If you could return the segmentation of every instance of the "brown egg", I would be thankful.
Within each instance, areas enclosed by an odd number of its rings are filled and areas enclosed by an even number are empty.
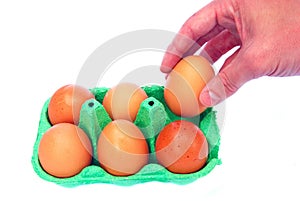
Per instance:
[[[74,85],[70,84],[62,87],[55,92],[51,98],[49,104],[48,109],[48,113],[50,121],[53,125],[59,123],[72,123],[77,125],[79,122],[80,113],[81,107],[84,102],[89,99],[95,98],[94,96],[88,89],[78,85]]]
[[[125,120],[115,120],[108,124],[103,130],[99,138],[97,146],[98,154],[98,159],[101,166],[108,172],[113,175],[121,176],[125,176],[130,175],[137,173],[140,169],[148,163],[148,158],[149,152],[147,143],[142,133],[137,126],[135,126],[132,122]]]
[[[156,155],[158,162],[172,172],[177,173],[185,174],[195,172],[199,170],[204,167],[207,161],[209,149],[206,137],[200,129],[196,125],[191,122],[183,120],[177,120],[166,125],[160,132],[157,138],[155,146]]]
[[[212,79],[215,74],[213,69],[209,62],[203,57],[199,56],[189,56],[182,59],[174,68],[169,75],[166,82],[164,93],[164,97],[167,104],[171,111],[177,115],[185,117],[192,117],[198,115],[203,112],[207,108],[200,103],[199,96],[202,90],[206,85],[206,83]]]
[[[39,160],[42,167],[46,172],[56,177],[69,177],[73,176],[77,174],[85,167],[91,164],[92,156],[92,147],[89,139],[83,130],[77,126],[73,124],[67,123],[60,123],[55,125],[46,131],[42,137],[39,145],[38,154]]]
[[[144,90],[143,90],[138,86],[134,84],[130,83],[121,83],[116,86],[110,89],[106,94],[103,101],[103,105],[106,110],[110,116],[113,120],[120,119],[124,119],[130,121],[134,121],[138,112],[141,103],[148,97]]]

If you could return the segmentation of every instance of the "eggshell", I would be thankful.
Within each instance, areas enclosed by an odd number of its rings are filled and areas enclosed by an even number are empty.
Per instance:
[[[113,120],[120,119],[124,119],[133,122],[136,118],[141,102],[147,98],[148,97],[146,93],[138,86],[134,84],[130,83],[121,83],[116,86],[110,89],[105,96],[103,101],[103,105],[110,116]]]
[[[39,161],[44,170],[50,174],[56,177],[69,177],[73,176],[77,174],[85,167],[91,164],[92,156],[92,147],[88,137],[82,129],[75,125],[68,123],[60,123],[53,126],[46,131],[41,140],[39,146],[38,153]]]
[[[105,127],[100,136],[98,142],[98,157],[100,164],[105,170],[114,175],[122,176],[131,175],[137,173],[141,168],[147,164],[149,152],[147,143],[142,132],[133,123],[126,120],[115,120],[110,123]]]
[[[69,84],[58,89],[52,96],[49,105],[48,112],[49,118],[51,122],[53,125],[59,123],[70,123],[75,124],[77,125],[79,121],[80,111],[82,104],[87,100],[92,98],[96,98],[94,96],[88,89],[78,85]]]
[[[206,107],[202,105],[199,99],[199,96],[202,90],[206,85],[206,83],[214,77],[214,71],[212,67],[208,61],[204,57],[198,56],[189,56],[182,59],[174,68],[168,76],[165,87],[164,94],[165,101],[172,112],[179,116],[186,117],[192,117],[198,115],[204,111]]]
[[[201,130],[194,124],[188,121],[182,120],[177,120],[165,126],[160,132],[156,141],[156,151],[157,161],[165,167],[171,172],[185,174],[195,172],[204,167],[206,163],[208,156],[208,144],[206,138]]]

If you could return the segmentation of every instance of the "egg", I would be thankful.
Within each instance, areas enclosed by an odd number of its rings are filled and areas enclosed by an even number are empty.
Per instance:
[[[134,121],[137,115],[141,103],[148,97],[144,90],[143,90],[138,86],[132,83],[120,83],[114,87],[109,90],[108,91],[105,96],[102,103],[104,107],[108,113],[110,117],[114,120],[118,119],[122,119],[130,121]]]
[[[160,164],[165,167],[170,171],[174,173],[178,173],[185,174],[195,172],[199,170],[204,167],[207,161],[208,155],[209,150],[208,143],[205,136],[201,130],[197,126],[192,123],[188,121],[182,120],[177,120],[166,125],[160,132],[157,138],[155,147],[157,159]]]
[[[109,173],[113,175],[120,176],[126,176],[131,175],[136,173],[144,166],[148,163],[149,151],[147,143],[145,138],[143,134],[138,127],[131,122],[126,120],[119,119],[111,122],[106,126],[104,128],[100,135],[97,145],[98,157],[99,162],[101,167]]]
[[[211,65],[205,58],[201,56],[194,56],[188,56],[179,61],[174,68],[170,73],[167,78],[164,91],[164,98],[168,106],[173,113],[179,116],[186,117],[192,117],[198,115],[204,111],[206,107],[202,105],[199,99],[199,96],[202,90],[206,85],[215,75],[214,71]]]
[[[66,85],[58,89],[52,96],[49,103],[48,109],[48,113],[49,119],[52,124],[53,125],[59,123],[70,123],[78,125],[79,121],[81,107],[84,102],[89,99],[95,98],[93,94],[87,89],[81,86],[77,85],[69,84],[71,85]]]
[[[90,141],[88,137],[82,129],[77,126],[73,124],[67,123],[60,123],[53,126],[44,133],[39,144],[38,151],[38,155],[39,161],[42,167],[45,171],[53,176],[63,178],[69,177],[73,176],[77,174],[85,167],[91,164],[92,158],[92,146]]]

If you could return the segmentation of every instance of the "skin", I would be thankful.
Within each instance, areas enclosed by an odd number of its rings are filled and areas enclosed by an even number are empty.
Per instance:
[[[217,74],[207,85],[202,91],[199,98],[202,103],[207,106],[213,106],[221,102],[233,94],[245,83],[250,80],[264,76],[291,76],[300,75],[300,0],[214,0],[193,15],[185,22],[172,42],[169,46],[164,56],[161,67],[161,71],[165,73],[169,73],[179,60],[185,56],[194,54],[200,47],[204,46],[200,54],[213,63],[223,55],[234,47],[238,46],[237,50],[229,57],[226,60]]]

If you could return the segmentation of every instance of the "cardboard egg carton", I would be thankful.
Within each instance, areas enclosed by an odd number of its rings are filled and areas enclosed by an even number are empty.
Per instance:
[[[38,176],[47,181],[52,182],[67,187],[74,187],[80,185],[98,183],[106,183],[125,186],[154,181],[165,182],[170,182],[178,184],[185,184],[190,183],[208,174],[213,170],[215,166],[222,163],[218,156],[220,141],[219,129],[216,122],[216,112],[212,108],[208,108],[198,116],[191,118],[184,118],[177,116],[170,111],[164,100],[164,86],[153,85],[142,87],[149,97],[141,103],[134,125],[139,127],[146,139],[149,147],[149,162],[136,174],[129,176],[115,176],[110,174],[100,167],[97,157],[97,140],[102,130],[108,123],[112,121],[102,104],[103,99],[106,93],[110,89],[103,87],[91,88],[91,92],[95,95],[95,99],[91,99],[85,102],[82,106],[80,116],[79,127],[83,129],[90,138],[93,148],[93,160],[91,165],[85,168],[78,174],[72,177],[66,178],[58,178],[51,175],[44,171],[39,162],[38,155],[38,148],[41,138],[46,131],[52,126],[48,118],[48,106],[50,99],[45,102],[41,112],[37,136],[33,149],[32,162],[33,167]],[[204,167],[197,172],[186,174],[177,174],[169,171],[157,162],[155,154],[155,142],[158,135],[162,128],[169,123],[181,119],[187,120],[192,122],[200,128],[206,137],[209,147],[209,152],[208,159]]]

